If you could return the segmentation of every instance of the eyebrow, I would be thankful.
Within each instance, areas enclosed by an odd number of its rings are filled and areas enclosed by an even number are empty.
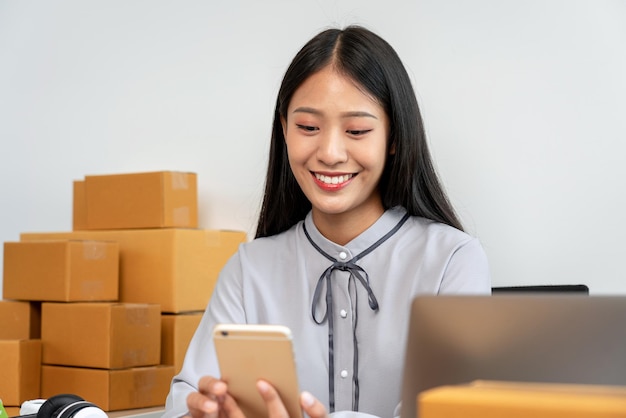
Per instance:
[[[365,111],[350,111],[346,112],[342,112],[340,116],[344,118],[355,117],[369,117],[375,119],[379,119],[374,115]],[[309,107],[299,107],[294,109],[292,113],[307,113],[312,114],[318,116],[323,116],[323,112],[319,110]]]

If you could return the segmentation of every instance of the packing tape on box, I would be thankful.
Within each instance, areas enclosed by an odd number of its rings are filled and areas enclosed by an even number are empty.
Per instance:
[[[130,395],[135,404],[149,404],[155,387],[157,382],[157,368],[150,370],[147,369],[135,375],[133,381],[133,389],[134,389]]]
[[[137,349],[130,349],[124,350],[123,355],[123,361],[122,359],[124,365],[128,365],[145,364],[148,362],[148,350],[144,348]]]
[[[191,223],[190,218],[190,209],[187,205],[183,207],[177,207],[172,210],[172,221],[177,225],[188,225]]]
[[[80,285],[81,295],[89,295],[100,294],[106,291],[105,289],[105,285],[104,281],[100,280],[84,280]]]
[[[206,230],[205,233],[205,241],[208,247],[218,247],[222,245],[221,235],[220,231],[212,230]]]
[[[91,240],[83,241],[83,256],[85,260],[98,260],[106,258],[107,250],[107,243],[96,241]]]
[[[128,304],[125,308],[125,312],[126,322],[133,325],[146,326],[151,324],[152,311],[146,309],[146,304],[135,304],[135,306],[132,304]]]
[[[185,190],[189,188],[188,179],[189,175],[188,173],[178,172],[173,172],[171,173],[172,185],[172,189],[175,190]]]

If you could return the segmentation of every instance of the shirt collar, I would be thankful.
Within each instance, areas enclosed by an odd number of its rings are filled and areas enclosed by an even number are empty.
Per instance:
[[[377,221],[367,229],[344,246],[335,243],[324,237],[316,227],[312,218],[312,212],[308,213],[304,220],[308,233],[316,244],[327,253],[334,256],[342,251],[347,253],[348,259],[368,248],[396,225],[406,213],[405,209],[401,207],[395,207],[385,211]]]

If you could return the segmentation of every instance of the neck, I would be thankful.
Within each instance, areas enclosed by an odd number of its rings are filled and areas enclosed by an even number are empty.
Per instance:
[[[356,214],[352,213],[330,214],[322,213],[313,208],[312,217],[314,223],[316,227],[323,236],[333,242],[340,245],[345,245],[373,225],[380,217],[384,212],[382,205],[381,206],[363,213]]]

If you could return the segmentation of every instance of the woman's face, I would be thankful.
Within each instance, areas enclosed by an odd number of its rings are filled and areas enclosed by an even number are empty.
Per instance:
[[[289,105],[286,119],[282,121],[290,166],[299,185],[312,205],[314,218],[348,215],[354,220],[364,219],[376,220],[384,212],[378,185],[387,157],[387,140],[389,132],[388,118],[383,108],[369,95],[357,87],[352,80],[336,72],[332,66],[328,66],[308,78],[295,92]]]

